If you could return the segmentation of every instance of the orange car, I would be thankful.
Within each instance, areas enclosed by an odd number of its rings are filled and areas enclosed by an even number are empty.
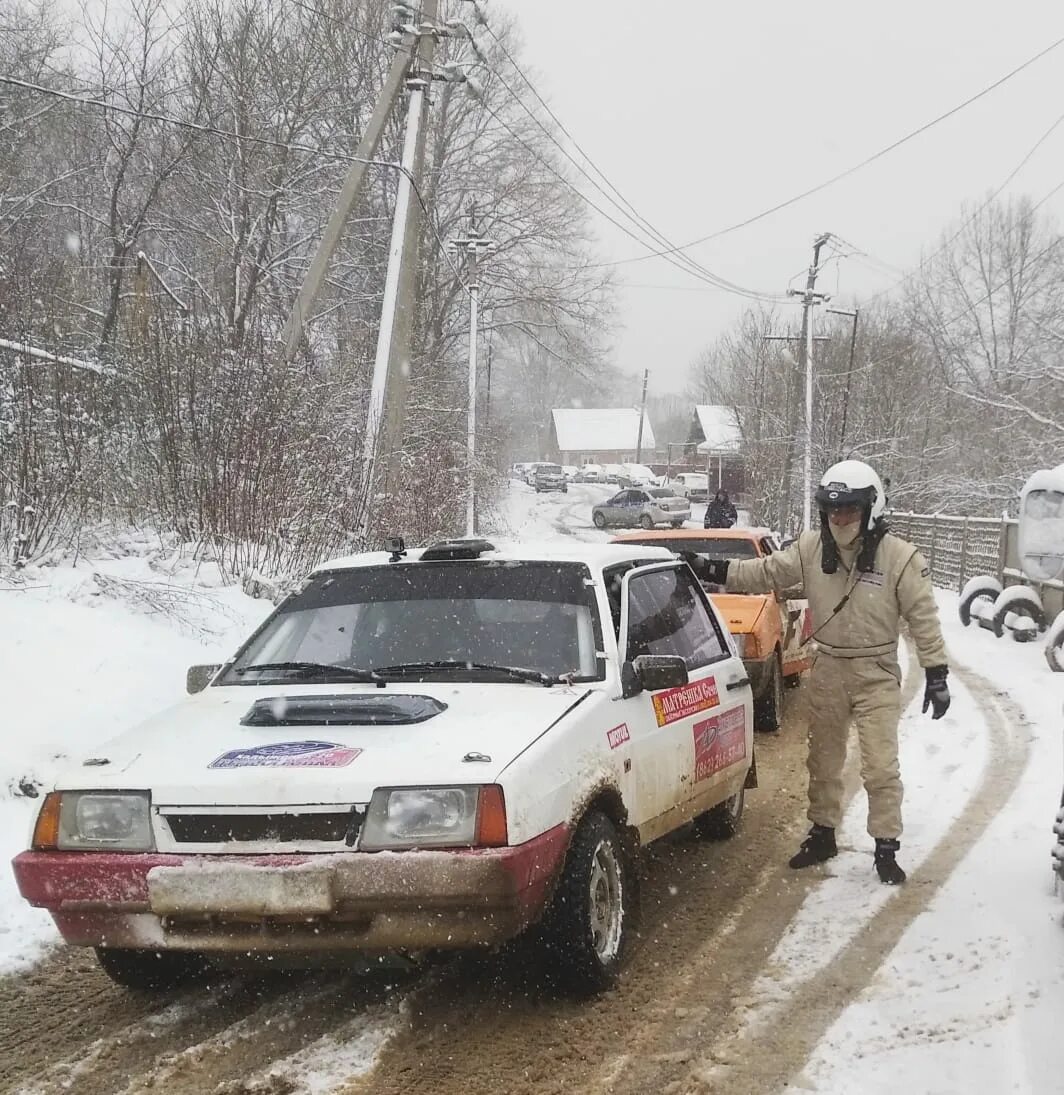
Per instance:
[[[795,687],[800,683],[800,674],[811,667],[810,640],[812,625],[805,600],[789,600],[783,595],[751,595],[717,592],[715,587],[709,587],[712,600],[727,623],[751,680],[755,700],[754,717],[756,730],[777,731],[782,715],[784,686]],[[761,528],[651,530],[621,534],[612,541],[666,547],[679,552],[694,552],[706,558],[734,560],[760,558],[780,549],[771,531]]]

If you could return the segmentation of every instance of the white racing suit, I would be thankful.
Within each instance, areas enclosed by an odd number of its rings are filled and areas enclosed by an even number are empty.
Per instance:
[[[887,532],[877,548],[872,571],[865,573],[855,569],[861,539],[849,548],[838,547],[839,565],[835,574],[824,574],[821,563],[821,531],[808,531],[786,549],[764,558],[731,563],[727,575],[727,591],[783,594],[799,586],[809,602],[817,647],[808,686],[809,720],[809,821],[836,829],[841,821],[844,765],[850,725],[856,725],[861,757],[861,775],[869,799],[868,833],[875,838],[900,838],[902,831],[901,807],[903,794],[898,757],[901,676],[897,650],[901,619],[906,619],[922,668],[948,664],[928,567],[916,547]]]

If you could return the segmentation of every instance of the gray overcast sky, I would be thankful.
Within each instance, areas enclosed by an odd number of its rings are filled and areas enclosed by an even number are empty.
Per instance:
[[[683,0],[654,4],[629,0],[485,0],[486,11],[514,13],[523,32],[525,70],[574,137],[631,203],[674,243],[685,243],[747,218],[833,176],[957,105],[1064,35],[1064,4],[1057,0],[894,0],[889,5],[828,0],[805,6],[790,0]],[[816,234],[831,230],[893,267],[909,268],[959,213],[961,201],[978,202],[999,186],[1064,109],[1063,45],[982,99],[849,178],[767,219],[691,251],[700,263],[728,280],[759,291],[780,292],[801,282]],[[728,293],[701,290],[697,280],[657,258],[618,266],[622,289],[615,361],[630,373],[649,367],[654,391],[682,390],[696,352],[728,325],[749,302]],[[1037,201],[1064,179],[1064,121],[1002,195],[1027,193]],[[849,259],[830,264],[817,288],[860,300],[889,286],[899,275]],[[646,251],[595,214],[604,260],[625,259]],[[1064,211],[1064,190],[1042,208],[1059,218]]]

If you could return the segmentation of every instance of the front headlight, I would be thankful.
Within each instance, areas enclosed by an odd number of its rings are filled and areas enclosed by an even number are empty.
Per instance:
[[[505,808],[501,788],[495,785],[475,786],[405,788],[378,788],[373,794],[362,829],[360,847],[364,850],[440,847],[501,846],[507,843]]]
[[[150,795],[145,792],[62,792],[60,803],[56,847],[60,850],[88,850],[149,851],[155,849],[150,820]]]

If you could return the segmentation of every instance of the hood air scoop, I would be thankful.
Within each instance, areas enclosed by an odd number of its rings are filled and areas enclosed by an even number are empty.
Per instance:
[[[445,711],[448,705],[430,696],[405,694],[383,695],[311,695],[265,697],[256,701],[240,721],[242,725],[260,727],[311,726],[408,725],[426,721]]]

